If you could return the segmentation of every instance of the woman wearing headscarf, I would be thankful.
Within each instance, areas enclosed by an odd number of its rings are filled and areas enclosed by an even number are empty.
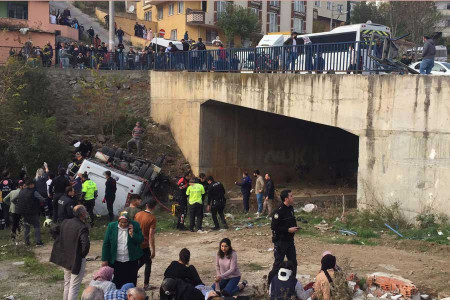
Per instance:
[[[330,254],[326,254],[321,258],[321,269],[320,273],[316,277],[314,285],[314,292],[311,299],[330,300],[332,296],[332,291],[333,281],[335,277],[336,265],[336,257]]]
[[[116,285],[112,282],[113,275],[114,273],[114,269],[108,266],[103,266],[94,274],[93,279],[90,283],[89,285],[92,286],[96,287],[102,290],[103,290],[104,294],[105,294],[110,291],[116,289]]]
[[[119,289],[126,283],[133,283],[136,287],[138,268],[138,260],[144,254],[140,246],[144,239],[142,233],[139,223],[136,222],[129,219],[126,212],[121,212],[118,221],[109,223],[106,231],[102,249],[102,266],[111,266],[114,270],[114,276],[112,281]]]

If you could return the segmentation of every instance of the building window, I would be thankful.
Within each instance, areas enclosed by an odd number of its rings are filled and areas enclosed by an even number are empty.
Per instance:
[[[269,5],[271,6],[278,7],[280,6],[280,1],[269,1]]]
[[[168,7],[168,15],[171,16],[174,14],[174,3],[170,3]]]
[[[163,18],[163,8],[162,6],[158,6],[157,9],[157,18],[158,20],[162,20]]]
[[[343,11],[343,4],[338,4],[337,7],[337,11],[340,13],[344,12]]]
[[[303,31],[303,20],[299,18],[294,18],[293,21],[294,21],[293,24],[293,31],[297,32],[298,33],[302,33]]]
[[[218,32],[214,30],[211,30],[207,29],[206,32],[206,41],[207,43],[211,43],[214,39],[215,40],[218,35]]]
[[[446,5],[446,9],[449,10],[450,10],[450,3],[449,1]]]
[[[145,12],[144,15],[144,19],[147,21],[152,21],[152,11],[147,11],[149,12]]]
[[[184,3],[183,1],[179,1],[178,4],[178,14],[180,14],[184,13]]]
[[[328,1],[327,2],[327,10],[332,10],[332,2]]]
[[[177,29],[175,29],[171,30],[171,32],[170,39],[173,40],[177,40]]]
[[[305,12],[305,8],[304,3],[303,1],[294,1],[294,11],[297,12],[303,13]]]
[[[316,7],[320,7],[321,5],[321,1],[314,1],[314,6]]]
[[[255,8],[250,8],[250,11],[255,14],[259,17],[259,9]]]
[[[28,2],[24,2],[22,1],[20,2],[7,2],[7,6],[8,16],[9,18],[20,19],[28,19]]]
[[[278,31],[277,24],[277,14],[275,13],[270,12],[269,15],[269,32],[276,32]]]
[[[225,2],[227,1],[217,1],[217,13],[219,14],[225,12],[227,3]]]

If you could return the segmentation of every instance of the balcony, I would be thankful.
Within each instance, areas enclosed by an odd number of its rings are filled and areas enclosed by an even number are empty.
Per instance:
[[[189,25],[200,25],[205,24],[205,12],[200,10],[198,10],[186,9],[186,24]]]
[[[167,2],[164,0],[159,1],[155,0],[145,0],[144,5],[146,7],[150,5],[157,5]]]

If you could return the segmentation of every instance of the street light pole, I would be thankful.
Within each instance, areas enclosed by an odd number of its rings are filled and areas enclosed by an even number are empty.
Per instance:
[[[330,26],[330,30],[331,32],[333,25],[332,27],[333,23],[332,25],[333,19],[333,11],[334,11],[333,7],[334,3],[332,1],[331,4],[331,11]]]
[[[115,43],[115,18],[114,1],[109,1],[109,50],[111,53],[114,49]]]

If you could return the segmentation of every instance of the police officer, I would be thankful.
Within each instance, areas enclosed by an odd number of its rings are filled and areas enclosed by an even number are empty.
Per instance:
[[[89,214],[91,220],[90,221],[91,227],[95,226],[94,225],[94,220],[95,216],[93,210],[95,205],[95,201],[98,195],[98,191],[97,186],[93,181],[89,179],[87,172],[86,172],[82,174],[82,182],[83,180],[82,189],[82,202],[86,208]]]
[[[294,235],[299,229],[295,218],[293,205],[294,203],[294,199],[291,190],[283,190],[280,195],[282,203],[279,208],[275,210],[272,219],[271,227],[273,236],[272,240],[274,244],[274,260],[273,267],[269,274],[268,279],[269,285],[274,275],[275,276],[277,274],[281,264],[284,260],[285,257],[294,264],[293,273],[295,279],[297,267],[296,251],[294,241]]]
[[[211,211],[213,221],[215,226],[213,230],[220,230],[219,223],[217,218],[217,214],[219,214],[222,224],[225,229],[229,229],[228,228],[224,215],[224,210],[226,203],[225,194],[225,190],[222,183],[218,182],[215,182],[212,176],[207,176],[206,180],[209,184],[207,193],[208,197],[208,202],[207,211]]]

